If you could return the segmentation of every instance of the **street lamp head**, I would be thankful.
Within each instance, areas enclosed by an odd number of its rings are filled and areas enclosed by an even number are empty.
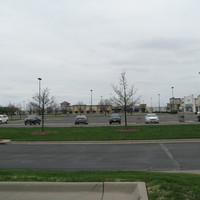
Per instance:
[[[42,80],[42,78],[38,78],[38,80]]]

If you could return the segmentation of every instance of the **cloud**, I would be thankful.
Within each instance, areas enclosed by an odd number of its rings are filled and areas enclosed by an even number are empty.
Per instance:
[[[42,77],[42,88],[50,87],[50,93],[61,102],[65,100],[73,104],[81,101],[88,103],[90,99],[90,89],[94,90],[94,103],[98,103],[100,97],[109,98],[112,91],[111,84],[118,83],[120,72],[127,70],[127,78],[130,84],[134,84],[145,101],[149,104],[149,99],[160,94],[165,105],[171,95],[172,84],[176,90],[176,94],[180,97],[184,95],[199,94],[197,87],[198,81],[200,46],[200,25],[198,21],[200,16],[198,8],[199,2],[195,0],[175,0],[147,0],[138,1],[106,0],[76,0],[72,1],[66,0],[58,0],[28,1],[22,0],[18,1],[8,0],[0,2],[0,17],[1,21],[0,44],[0,49],[1,81],[1,93],[0,104],[6,104],[12,100],[18,103],[31,98],[38,90],[38,77]]]

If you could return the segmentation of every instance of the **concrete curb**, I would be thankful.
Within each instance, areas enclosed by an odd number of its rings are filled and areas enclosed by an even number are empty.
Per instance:
[[[10,142],[12,140],[6,139],[0,139],[0,144],[6,144]]]
[[[200,142],[200,139],[198,138],[196,139],[167,139],[149,140],[116,140],[98,141],[10,141],[11,144],[132,144],[149,143],[174,143],[191,142]]]
[[[8,200],[33,200],[37,199],[44,200],[56,200],[54,199],[63,200],[69,200],[73,199],[80,200],[112,200],[110,199],[120,200],[124,199],[125,200],[148,200],[148,197],[146,188],[145,183],[141,182],[84,182],[77,183],[61,182],[53,182],[55,183],[49,182],[0,182],[0,195],[1,199]]]

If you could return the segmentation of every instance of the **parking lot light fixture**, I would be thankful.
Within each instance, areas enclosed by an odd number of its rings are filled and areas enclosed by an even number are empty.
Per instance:
[[[197,99],[198,97],[198,112],[200,112],[200,92],[198,96]],[[198,83],[199,87],[198,86],[199,89],[198,90],[200,91],[200,78],[199,81],[199,85]],[[200,75],[200,72],[197,73]],[[199,75],[199,77],[200,77],[200,76]]]
[[[93,113],[92,108],[92,94],[93,90],[89,90],[91,91],[91,113]]]
[[[171,112],[175,111],[174,110],[174,90],[173,92],[174,87],[171,87],[172,91],[172,107]]]
[[[42,78],[38,78],[39,82],[39,116],[41,113],[41,108],[40,104],[41,100],[41,82]]]
[[[158,100],[159,112],[160,114],[160,94],[158,94]]]

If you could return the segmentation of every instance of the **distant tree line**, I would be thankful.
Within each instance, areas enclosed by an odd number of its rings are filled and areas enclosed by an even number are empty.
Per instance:
[[[0,106],[0,114],[13,115],[17,112],[20,112],[20,109],[14,105],[10,104],[7,106]]]

